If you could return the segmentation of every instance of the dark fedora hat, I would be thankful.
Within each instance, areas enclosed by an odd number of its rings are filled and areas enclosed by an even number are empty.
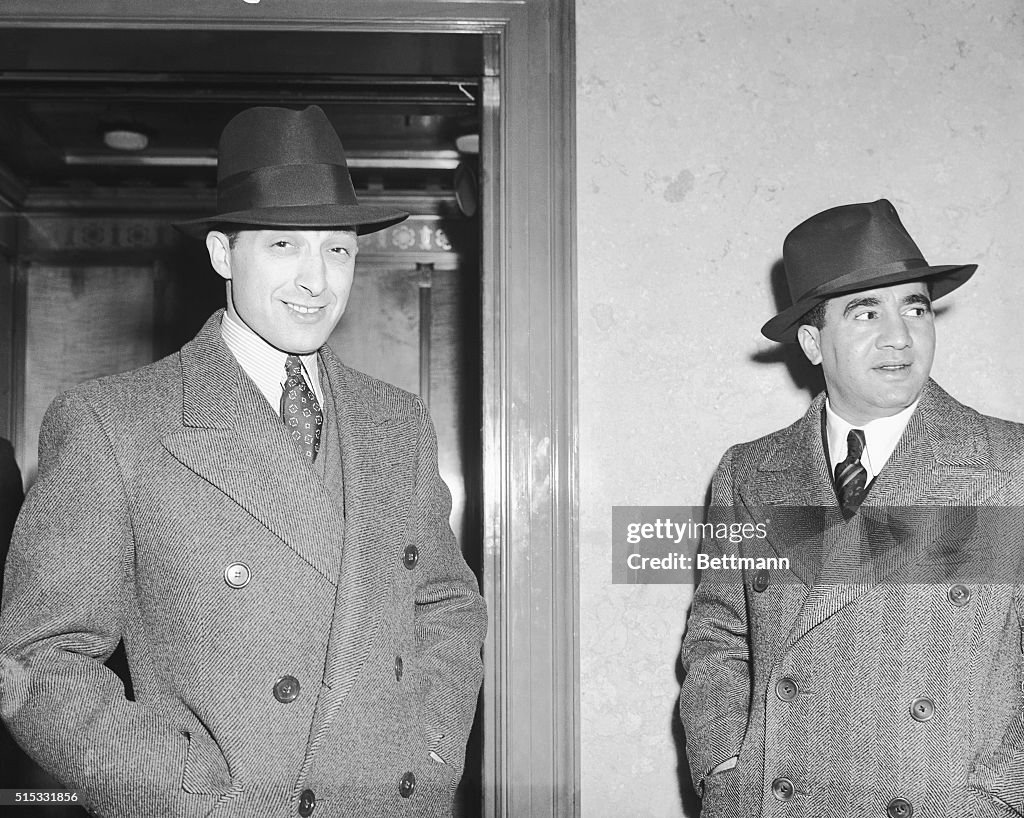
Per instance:
[[[187,234],[199,237],[221,225],[265,227],[323,228],[352,227],[360,234],[373,232],[405,220],[409,214],[400,210],[358,204],[339,136],[320,106],[309,106],[300,111],[274,107],[256,107],[245,110],[233,117],[224,128],[219,142],[217,214],[174,225]]]
[[[781,342],[794,342],[801,319],[810,309],[834,296],[916,280],[928,280],[932,299],[942,297],[966,282],[978,267],[974,264],[930,266],[901,222],[895,208],[888,200],[881,199],[874,202],[843,205],[826,210],[806,220],[791,231],[783,243],[783,260],[793,305],[765,323],[761,331],[768,339]]]

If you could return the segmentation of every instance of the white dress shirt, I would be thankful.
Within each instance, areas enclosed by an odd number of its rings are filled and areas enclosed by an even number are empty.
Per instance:
[[[863,426],[855,426],[847,422],[834,411],[826,397],[825,407],[826,417],[826,433],[831,474],[835,474],[835,466],[847,458],[847,439],[850,429],[859,428],[864,432],[866,444],[864,452],[861,457],[861,462],[867,471],[867,479],[868,483],[876,477],[893,453],[919,401],[892,416],[876,419]]]
[[[275,413],[279,413],[281,398],[286,377],[285,364],[288,354],[272,346],[241,321],[232,317],[229,312],[225,312],[221,324],[221,331],[224,342],[244,371],[267,399]],[[307,384],[312,388],[321,407],[324,406],[316,352],[299,356]]]

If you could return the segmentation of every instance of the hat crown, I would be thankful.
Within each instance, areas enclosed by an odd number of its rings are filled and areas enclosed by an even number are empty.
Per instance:
[[[210,230],[226,224],[257,228],[353,228],[360,234],[374,232],[404,220],[410,214],[387,206],[363,205],[358,201],[338,134],[322,109],[317,106],[309,106],[302,110],[260,106],[239,112],[225,126],[219,143],[217,211],[214,215],[179,223],[176,227],[191,235],[202,237]]]
[[[903,225],[893,205],[885,198],[874,202],[843,205],[819,213],[800,224],[787,235],[783,247],[783,259],[791,296],[794,303],[821,286],[842,278],[856,279],[861,272],[865,280],[890,265],[909,262],[926,266],[922,253]]]
[[[222,133],[219,144],[218,182],[239,173],[276,166],[330,164],[347,167],[344,151],[339,136],[320,106],[309,106],[302,110],[260,106],[242,111],[229,121]]]

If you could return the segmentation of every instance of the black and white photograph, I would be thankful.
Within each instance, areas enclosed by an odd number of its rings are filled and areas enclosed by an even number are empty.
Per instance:
[[[176,0],[3,0],[0,32],[0,812],[44,818],[635,818],[1024,818],[1024,236],[1024,12],[1014,0],[751,0]]]

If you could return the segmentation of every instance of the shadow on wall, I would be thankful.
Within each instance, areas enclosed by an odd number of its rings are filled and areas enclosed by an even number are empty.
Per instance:
[[[780,343],[769,349],[756,352],[749,357],[755,363],[776,365],[781,363],[785,365],[795,386],[808,392],[811,399],[824,389],[824,382],[820,367],[811,365],[797,343]],[[775,305],[776,312],[780,312],[793,304],[788,289],[783,261],[779,259],[772,267],[769,276],[769,281]]]

